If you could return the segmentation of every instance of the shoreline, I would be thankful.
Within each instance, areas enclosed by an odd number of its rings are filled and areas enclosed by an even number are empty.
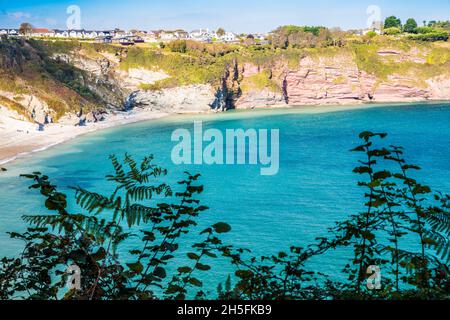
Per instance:
[[[37,125],[35,124],[10,119],[9,121],[4,118],[0,117],[0,165],[4,165],[38,152],[44,151],[84,135],[102,130],[139,122],[158,119],[169,116],[169,113],[152,112],[147,110],[142,111],[118,112],[109,115],[105,121],[94,123],[90,123],[85,126],[74,126],[55,124],[47,125],[44,132],[37,131]],[[6,125],[8,129],[3,128]]]
[[[45,127],[45,131],[41,132],[37,131],[36,124],[10,119],[8,120],[0,115],[0,165],[4,165],[38,152],[44,151],[55,146],[59,145],[84,135],[106,129],[118,127],[129,124],[159,119],[171,116],[182,115],[186,116],[193,115],[232,115],[238,113],[253,113],[253,116],[258,116],[258,113],[266,111],[289,111],[307,114],[337,112],[342,111],[366,109],[379,107],[398,106],[408,106],[411,102],[396,102],[388,103],[384,102],[382,103],[366,103],[360,104],[300,106],[291,106],[283,108],[275,107],[271,107],[251,109],[238,109],[232,112],[227,112],[219,113],[215,112],[205,113],[182,113],[184,114],[155,112],[147,110],[135,110],[128,112],[117,112],[109,115],[105,121],[94,123],[90,123],[85,126],[73,126],[54,124],[49,125]],[[450,101],[431,101],[427,102],[417,102],[431,105],[442,103],[450,103]],[[8,128],[4,128],[5,123]]]

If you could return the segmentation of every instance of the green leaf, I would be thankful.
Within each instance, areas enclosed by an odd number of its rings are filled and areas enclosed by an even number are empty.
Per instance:
[[[104,259],[106,256],[106,251],[102,246],[96,253],[92,255],[92,258],[96,261],[98,261]]]
[[[212,268],[208,265],[206,265],[199,263],[197,263],[195,267],[197,269],[203,271],[208,271]]]
[[[183,273],[189,273],[193,270],[189,267],[180,267],[179,269],[178,267],[178,272]]]
[[[199,280],[195,278],[190,278],[188,282],[193,285],[197,287],[202,287],[202,282]]]
[[[217,258],[217,255],[211,252],[207,251],[204,252],[205,255],[210,257],[213,258]]]
[[[199,256],[197,254],[193,253],[187,253],[188,258],[192,260],[198,260],[199,258]]]
[[[213,225],[214,231],[220,234],[221,233],[227,233],[231,231],[231,226],[229,224],[222,222],[216,223],[218,224]]]
[[[212,228],[208,228],[204,230],[199,234],[203,235],[204,234],[208,234],[212,233],[213,229],[212,231]]]
[[[235,272],[235,275],[240,278],[242,279],[249,278],[253,276],[253,272],[252,272],[248,270],[239,270]]]
[[[137,263],[128,263],[127,265],[130,269],[136,273],[140,274],[143,270],[143,265],[139,262],[135,262]]]
[[[166,294],[171,294],[178,293],[183,290],[181,286],[171,284],[170,286],[169,284],[167,291],[166,289]]]
[[[157,267],[154,272],[153,274],[158,277],[162,279],[166,278],[167,274],[166,275],[166,271],[165,269],[161,267]]]

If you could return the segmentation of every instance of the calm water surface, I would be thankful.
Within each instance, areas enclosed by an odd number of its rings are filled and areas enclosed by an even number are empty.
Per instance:
[[[357,165],[358,155],[348,151],[359,143],[357,136],[361,131],[369,130],[389,133],[389,143],[405,147],[408,160],[424,169],[416,176],[436,190],[450,193],[450,104],[435,103],[376,107],[324,113],[304,113],[302,109],[240,112],[202,116],[178,116],[111,129],[87,135],[65,144],[17,161],[8,166],[9,171],[0,178],[0,256],[17,254],[22,244],[9,239],[6,231],[23,231],[22,215],[44,213],[40,197],[27,189],[28,181],[18,178],[18,174],[40,171],[50,176],[64,192],[72,193],[66,187],[79,186],[101,192],[107,192],[112,189],[103,179],[112,169],[108,159],[109,154],[122,155],[127,152],[138,158],[154,153],[157,163],[169,169],[169,181],[174,182],[180,179],[185,170],[195,173],[200,171],[205,189],[202,199],[211,209],[202,216],[199,229],[214,222],[225,221],[232,225],[233,231],[223,239],[234,245],[251,249],[257,254],[266,254],[288,249],[291,244],[301,246],[312,242],[318,236],[322,236],[333,223],[361,209],[362,190],[355,186],[359,178],[351,170]],[[174,166],[169,158],[174,144],[169,140],[174,129],[181,128],[193,130],[193,120],[204,120],[204,128],[231,129],[280,129],[280,170],[277,176],[260,176],[260,167],[248,166]],[[313,263],[324,272],[334,272],[343,260],[343,254],[336,253],[319,259]],[[217,261],[213,273],[208,281],[224,280],[232,269]],[[122,248],[122,253],[133,247],[132,241]],[[72,202],[71,209],[77,210]]]

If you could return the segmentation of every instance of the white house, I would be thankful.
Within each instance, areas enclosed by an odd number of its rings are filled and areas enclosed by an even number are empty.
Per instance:
[[[190,32],[189,37],[189,38],[196,41],[205,42],[211,42],[213,38],[212,32],[211,34],[208,29],[200,29]]]
[[[99,36],[111,37],[115,37],[116,34],[114,30],[107,30],[100,32],[104,34],[102,36],[99,32]]]
[[[55,34],[55,37],[60,38],[68,38],[69,36],[69,32],[65,30],[54,30]]]
[[[8,35],[11,36],[18,36],[19,34],[19,30],[17,29],[8,29]]]
[[[267,37],[267,35],[263,34],[253,34],[254,39],[260,41],[264,41]]]
[[[383,34],[382,33],[382,22],[380,21],[374,21],[372,24],[372,26],[362,31],[363,35],[365,35],[369,33],[370,32],[374,32],[379,35]]]
[[[219,37],[219,39],[225,42],[234,42],[238,40],[237,35],[232,32],[226,32],[223,36]]]
[[[158,42],[158,36],[156,32],[152,31],[148,31],[145,36],[143,36],[144,41],[150,43],[154,43]]]
[[[83,38],[84,36],[84,30],[70,30],[68,31],[69,33],[69,37],[72,38]]]
[[[93,39],[99,36],[98,32],[96,31],[87,31],[83,30],[83,36],[84,38],[88,38]]]
[[[176,34],[174,33],[176,32],[168,31],[162,31],[160,34],[160,39],[163,41],[171,41],[176,40],[178,39]]]
[[[175,32],[175,36],[178,38],[176,39],[185,40],[189,39],[189,33],[183,30],[176,30]]]

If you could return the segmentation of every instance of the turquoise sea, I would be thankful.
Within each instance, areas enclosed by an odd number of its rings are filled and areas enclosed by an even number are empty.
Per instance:
[[[177,116],[114,128],[86,135],[80,138],[8,164],[8,172],[2,175],[0,181],[0,256],[18,254],[22,244],[9,239],[6,231],[20,231],[25,228],[20,216],[45,212],[40,196],[27,189],[29,182],[18,177],[21,173],[37,171],[47,174],[64,191],[70,193],[68,186],[79,186],[101,192],[109,192],[111,188],[102,178],[113,170],[108,159],[109,154],[123,155],[127,152],[139,159],[153,153],[157,163],[169,169],[169,181],[174,182],[183,177],[183,172],[201,173],[205,191],[202,197],[203,203],[211,208],[200,219],[199,231],[205,226],[218,221],[226,221],[234,228],[223,240],[239,247],[252,249],[255,254],[269,254],[288,249],[290,245],[302,246],[313,242],[316,237],[324,235],[327,228],[345,217],[362,209],[362,190],[356,186],[359,177],[351,172],[360,156],[348,151],[359,143],[358,134],[366,130],[389,133],[388,143],[405,147],[408,161],[423,167],[416,177],[436,190],[450,193],[450,103],[428,103],[421,104],[374,106],[361,108],[357,107],[339,111],[325,107],[231,112],[225,114]],[[280,169],[277,176],[261,176],[259,166],[175,166],[171,160],[171,151],[175,143],[171,142],[171,134],[175,129],[184,128],[193,131],[193,120],[202,120],[204,128],[229,129],[280,129]],[[335,272],[343,260],[345,254],[335,253],[317,260],[312,267],[328,273]],[[232,269],[221,262],[216,262],[210,280],[211,284],[223,281]],[[122,250],[124,252],[133,247],[133,242],[128,242]],[[78,210],[72,202],[71,209]]]

